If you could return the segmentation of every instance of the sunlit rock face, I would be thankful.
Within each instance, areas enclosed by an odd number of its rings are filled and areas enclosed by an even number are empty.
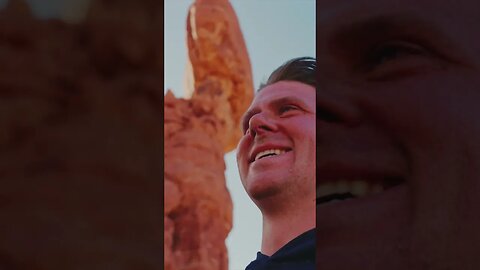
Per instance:
[[[72,25],[61,20],[41,20],[31,15],[30,9],[23,1],[11,0],[9,6],[0,12],[0,177],[0,269],[56,270],[73,269],[163,269],[162,252],[166,269],[227,269],[225,239],[232,226],[232,203],[225,185],[223,154],[233,149],[240,135],[238,127],[239,118],[250,102],[253,94],[250,63],[235,15],[228,1],[197,1],[189,14],[187,34],[194,89],[190,99],[178,99],[169,94],[163,97],[162,80],[162,0],[120,1],[92,0],[84,20]],[[162,139],[162,116],[165,120],[164,131],[165,143]],[[162,231],[162,205],[164,209],[164,231]],[[165,97],[164,116],[161,99]],[[163,184],[165,200],[161,201]],[[165,156],[165,171],[161,168]]]
[[[0,269],[58,270],[75,269],[162,269],[163,236],[162,225],[162,179],[163,175],[162,108],[161,51],[162,1],[94,1],[84,21],[78,24],[68,24],[58,20],[40,20],[30,15],[28,6],[17,0],[11,0],[10,6],[0,12],[0,180]]]
[[[224,173],[225,165],[223,157],[225,153],[234,149],[241,135],[239,125],[240,117],[252,101],[253,87],[250,63],[241,31],[234,11],[227,0],[196,0],[190,8],[187,19],[187,42],[192,73],[193,89],[189,99],[175,98],[170,91],[165,97],[164,135],[165,139],[165,200],[164,210],[165,240],[165,270],[220,270],[229,268],[225,240],[232,227],[232,202],[226,186]]]

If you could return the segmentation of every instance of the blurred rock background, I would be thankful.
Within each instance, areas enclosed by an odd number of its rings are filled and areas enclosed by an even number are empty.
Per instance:
[[[160,43],[162,30],[161,2],[156,0],[37,1],[10,0],[0,12],[0,182],[0,269],[163,269],[162,193],[163,161],[162,120],[161,66],[163,62]],[[41,10],[41,4],[53,7]]]

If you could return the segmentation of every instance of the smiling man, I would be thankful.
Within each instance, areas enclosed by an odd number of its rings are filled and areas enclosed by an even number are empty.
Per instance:
[[[263,220],[262,241],[261,252],[257,252],[257,258],[245,269],[249,270],[270,269],[280,270],[295,269],[315,269],[315,111],[315,73],[316,61],[312,58],[298,58],[289,61],[273,72],[266,84],[261,87],[243,118],[242,126],[244,134],[239,143],[237,150],[237,161],[242,183],[249,196],[262,212]]]
[[[319,70],[319,81],[317,97],[317,180],[319,199],[317,210],[317,268],[326,270],[375,269],[405,270],[436,269],[466,270],[480,269],[480,215],[477,208],[480,204],[480,21],[480,1],[424,0],[420,1],[366,0],[355,1],[341,0],[322,0],[317,7],[317,46]]]

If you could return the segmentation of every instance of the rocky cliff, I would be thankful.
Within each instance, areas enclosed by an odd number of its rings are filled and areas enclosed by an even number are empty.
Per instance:
[[[176,99],[170,91],[165,97],[164,135],[165,139],[165,245],[165,270],[224,270],[228,268],[228,261],[225,240],[232,227],[232,202],[225,183],[223,155],[235,147],[240,136],[239,119],[252,100],[253,87],[250,63],[241,31],[234,11],[228,0],[196,0],[190,8],[187,20],[187,41],[193,81],[193,92],[189,99]]]
[[[238,120],[253,96],[250,63],[234,11],[227,0],[196,0],[187,17],[187,36],[194,91],[189,99],[175,98],[171,93],[164,97],[161,82],[163,62],[161,48],[162,0],[92,0],[85,20],[76,24],[69,24],[57,19],[41,20],[32,16],[29,6],[20,0],[11,0],[9,6],[0,12],[0,177],[0,269],[56,270],[73,269],[162,269],[164,252],[166,269],[227,269],[225,239],[232,226],[232,203],[225,185],[223,154],[234,147],[239,137]],[[162,202],[164,207],[164,232],[162,226]],[[161,141],[163,119],[165,143]],[[163,184],[165,201],[161,202]],[[162,98],[165,114],[162,120]],[[165,171],[161,166],[165,157]]]

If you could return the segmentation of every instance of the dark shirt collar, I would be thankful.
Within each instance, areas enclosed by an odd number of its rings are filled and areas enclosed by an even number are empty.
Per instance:
[[[315,269],[315,229],[311,229],[290,241],[271,256],[264,255],[260,252],[257,252],[257,258],[247,266],[246,270],[271,270],[269,269],[282,270],[292,269],[301,270],[311,270]]]

